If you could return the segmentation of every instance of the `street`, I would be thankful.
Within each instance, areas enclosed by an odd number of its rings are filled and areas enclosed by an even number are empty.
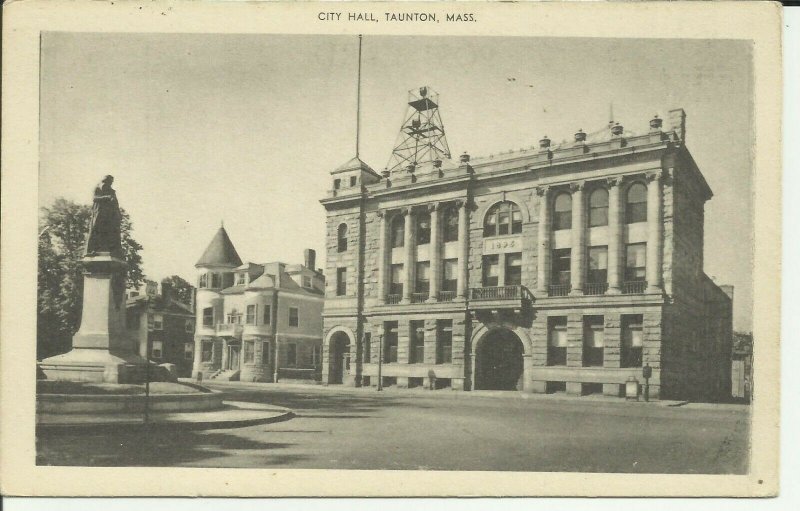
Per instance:
[[[297,417],[285,422],[234,429],[204,430],[158,430],[149,434],[139,430],[99,433],[46,434],[38,438],[38,465],[245,467],[418,470],[563,471],[653,473],[746,473],[748,460],[749,408],[742,405],[691,404],[676,406],[583,398],[557,399],[547,395],[530,398],[474,395],[444,391],[351,389],[262,384],[209,386],[225,392],[231,400],[268,403],[293,409]]]

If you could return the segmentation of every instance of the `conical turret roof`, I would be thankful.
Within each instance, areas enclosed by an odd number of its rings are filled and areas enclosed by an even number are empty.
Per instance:
[[[194,266],[199,267],[204,266],[225,265],[236,267],[242,265],[242,261],[232,243],[224,227],[220,227],[201,257]]]

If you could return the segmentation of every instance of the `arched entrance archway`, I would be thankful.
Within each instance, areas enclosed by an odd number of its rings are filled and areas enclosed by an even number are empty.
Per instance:
[[[475,371],[474,390],[523,390],[524,382],[524,363],[523,359],[524,347],[519,337],[513,331],[503,328],[498,328],[485,333],[481,338],[475,352]]]
[[[331,355],[330,378],[330,383],[339,384],[343,384],[345,373],[349,371],[350,357],[350,337],[344,332],[340,331],[333,334],[330,340],[329,348]]]

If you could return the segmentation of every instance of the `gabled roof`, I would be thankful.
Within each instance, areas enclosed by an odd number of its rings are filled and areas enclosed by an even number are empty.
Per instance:
[[[368,165],[359,158],[355,157],[348,161],[331,172],[331,174],[335,174],[347,171],[357,170],[364,171],[371,174],[376,177],[379,177],[379,174]]]
[[[194,312],[190,306],[174,299],[165,301],[163,297],[159,295],[154,296],[142,295],[127,299],[126,304],[126,308],[141,307],[148,307],[155,311],[184,315],[194,315]]]
[[[237,267],[242,265],[242,261],[232,243],[224,227],[220,227],[206,249],[202,256],[195,265],[196,267],[222,265]]]

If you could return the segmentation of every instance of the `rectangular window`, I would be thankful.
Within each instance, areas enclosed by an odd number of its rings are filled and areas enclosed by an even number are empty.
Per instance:
[[[297,366],[297,345],[294,343],[288,343],[287,346],[287,366]]]
[[[220,288],[221,286],[222,281],[221,276],[219,273],[212,273],[211,276],[211,287],[214,288]]]
[[[430,243],[431,235],[431,230],[430,217],[426,215],[419,217],[417,224],[417,241],[416,239],[417,245],[424,245]]]
[[[203,326],[213,326],[214,320],[213,307],[208,307],[203,309]]]
[[[458,212],[454,209],[450,208],[450,209],[445,210],[443,217],[444,217],[444,243],[458,241]]]
[[[161,359],[163,355],[163,341],[153,341],[151,349],[151,357],[155,359]]]
[[[303,287],[307,288],[311,288],[312,286],[312,280],[310,276],[303,276],[302,279],[302,283]]]
[[[158,331],[163,330],[163,315],[155,313],[148,315],[148,326],[150,330],[156,330]]]
[[[270,343],[267,341],[262,342],[262,347],[261,360],[263,365],[269,365],[271,358],[271,350]]]
[[[607,282],[608,254],[607,246],[602,246],[600,247],[589,247],[588,254],[588,283],[603,284]]]
[[[289,310],[289,326],[294,327],[298,327],[299,325],[299,311],[297,307],[290,307]]]
[[[583,350],[583,366],[603,366],[604,352],[604,320],[603,316],[584,316],[583,341],[584,341]]]
[[[246,312],[246,324],[251,325],[256,325],[256,318],[257,306],[253,304],[247,305]]]
[[[198,287],[201,288],[206,288],[208,285],[208,274],[204,274],[200,275],[199,280]]]
[[[643,330],[643,322],[642,315],[624,315],[622,318],[622,339],[621,362],[621,367],[642,367]]]
[[[517,209],[512,209],[512,234],[518,234],[522,232],[522,217],[521,212]]]
[[[553,230],[567,230],[572,228],[572,212],[570,208],[566,210],[555,210],[553,213]]]
[[[311,366],[316,368],[320,366],[322,357],[321,358],[322,347],[318,345],[312,346],[311,357]]]
[[[184,358],[187,360],[193,360],[194,358],[194,344],[192,343],[185,343],[184,346]]]
[[[437,349],[436,364],[448,364],[452,362],[452,320],[437,320]]]
[[[235,309],[233,309],[227,316],[227,323],[230,324],[241,324],[241,313],[240,313]]]
[[[186,319],[185,322],[185,332],[188,333],[193,333],[194,331],[194,321],[190,319]]]
[[[263,325],[267,325],[271,324],[271,306],[269,305],[264,305],[263,318]]]
[[[245,273],[238,273],[236,276],[236,285],[245,285],[246,281]]]
[[[443,274],[442,291],[457,292],[457,283],[458,259],[448,259],[443,261]]]
[[[255,360],[255,351],[254,347],[255,345],[254,341],[243,341],[243,358],[244,363],[248,363],[252,364]]]
[[[213,357],[213,341],[202,341],[201,349],[202,347],[201,357],[203,362],[211,362]]]
[[[504,285],[521,285],[521,281],[522,257],[521,253],[512,253],[510,254],[506,254],[505,259],[505,280]]]
[[[335,190],[339,190],[341,186],[341,179],[334,179],[333,184],[334,191]]]
[[[337,296],[345,296],[347,293],[347,268],[337,268],[336,293]]]
[[[493,214],[489,214],[486,219],[484,227],[484,237],[489,237],[497,235],[497,215]]]
[[[391,279],[390,294],[395,295],[403,295],[403,279],[404,281],[403,264],[396,264],[391,266]]]
[[[350,176],[350,187],[355,187],[357,184],[357,176]]]
[[[625,281],[642,281],[646,280],[646,243],[639,243],[635,244],[630,244],[626,246],[626,258]]]
[[[425,334],[424,321],[410,321],[410,342],[409,363],[424,363],[424,340]]]
[[[488,287],[499,286],[499,259],[498,255],[489,255],[487,256],[483,256],[483,286]]]
[[[558,249],[553,250],[552,265],[552,284],[557,285],[569,285],[571,281],[571,249]]]
[[[553,366],[561,366],[566,365],[567,335],[567,317],[548,317],[548,353],[547,364]]]
[[[385,363],[397,363],[398,338],[398,321],[384,322],[384,340],[383,357]]]
[[[222,280],[222,284],[223,288],[227,288],[233,286],[234,284],[234,274],[230,272],[228,272],[223,274]]]
[[[428,294],[430,287],[430,262],[418,262],[416,266],[416,273],[415,292],[418,293]]]

